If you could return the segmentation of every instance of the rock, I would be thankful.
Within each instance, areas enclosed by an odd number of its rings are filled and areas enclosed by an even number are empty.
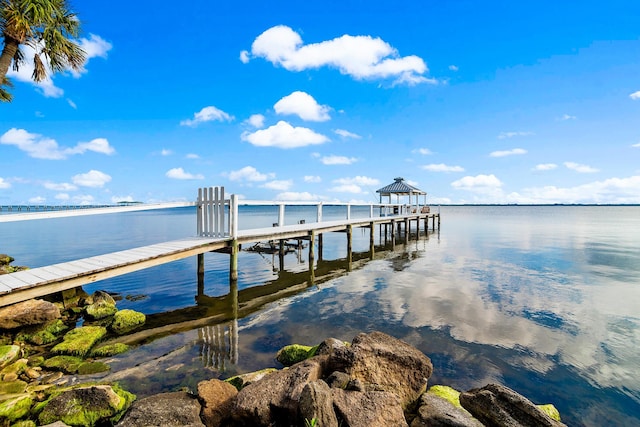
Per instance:
[[[417,349],[402,341],[381,332],[373,332],[368,334],[361,333],[355,337],[350,347],[335,348],[331,357],[331,365],[336,368],[365,383],[374,385],[376,389],[391,392],[399,397],[403,408],[407,408],[418,399],[421,394],[425,391],[428,378],[432,375],[433,367],[430,359]]]
[[[535,426],[548,427],[564,426],[564,424],[551,418],[530,401],[516,392],[504,386],[496,384],[489,384],[481,388],[468,391],[460,394],[460,404],[486,426],[517,427]]]
[[[299,411],[301,420],[301,424],[312,420],[316,420],[317,426],[328,427],[338,427],[339,423],[333,408],[333,400],[330,387],[324,381],[319,380],[310,382],[306,384],[301,393],[299,401]]]
[[[94,303],[86,306],[85,311],[87,317],[97,320],[105,318],[114,315],[118,310],[115,304],[111,304],[104,302],[100,302],[98,303]]]
[[[61,421],[57,421],[53,423],[41,426],[42,427],[71,427]]]
[[[135,310],[126,309],[125,310],[121,310],[115,313],[113,323],[111,324],[111,328],[115,333],[119,334],[123,334],[129,332],[134,329],[144,324],[146,320],[146,316],[142,313],[134,311]]]
[[[8,265],[12,263],[15,259],[12,257],[6,254],[0,254],[0,266]]]
[[[0,370],[7,366],[11,364],[18,359],[21,355],[21,350],[19,346],[15,345],[4,345],[0,347]]]
[[[53,303],[41,300],[34,299],[19,303],[6,307],[0,309],[0,329],[13,329],[33,325],[38,325],[52,321],[61,317],[60,309]]]
[[[309,354],[312,349],[312,346],[307,346],[296,344],[286,346],[279,350],[276,356],[276,360],[286,367],[289,367],[310,357]]]
[[[112,343],[110,344],[100,345],[92,350],[91,355],[93,357],[106,357],[115,355],[123,353],[129,350],[130,346],[126,344],[122,343]]]
[[[315,354],[313,355],[329,355],[333,353],[334,349],[339,348],[344,348],[348,346],[344,342],[334,338],[328,338],[316,347]]]
[[[135,398],[135,396],[115,386],[99,385],[97,386],[80,387],[64,391],[47,401],[39,415],[38,419],[41,424],[47,424],[59,421],[75,426],[92,426],[118,420],[121,415],[131,404]]]
[[[349,375],[343,372],[335,371],[324,380],[329,386],[331,388],[337,388],[346,389],[348,386],[351,379]]]
[[[411,427],[483,427],[483,425],[468,412],[459,406],[456,406],[446,399],[438,396],[434,393],[424,393],[421,397],[417,417],[411,422]]]
[[[43,325],[27,328],[19,332],[16,336],[16,341],[24,342],[28,342],[39,346],[51,343],[58,339],[62,332],[68,329],[68,327],[61,319],[57,319]]]
[[[306,384],[321,378],[326,359],[317,356],[299,363],[289,368],[267,375],[261,380],[248,385],[238,393],[233,410],[233,419],[246,425],[269,426],[279,421],[294,420],[298,418],[298,401],[301,393]]]
[[[15,396],[0,403],[0,419],[5,419],[9,421],[15,421],[27,415],[33,404],[33,398],[27,394],[20,394],[22,395]]]
[[[233,400],[238,392],[234,386],[226,382],[216,379],[198,382],[198,395],[203,407],[201,414],[202,419],[207,427],[216,427],[222,425],[223,420],[229,418],[234,401]]]
[[[116,426],[121,427],[202,427],[204,426],[200,418],[201,405],[195,397],[185,392],[171,392],[150,396],[135,402],[130,409]]]
[[[101,290],[98,290],[93,293],[91,297],[93,305],[94,304],[109,304],[115,306],[116,302],[113,297],[106,292]]]
[[[343,421],[341,425],[345,425],[351,427],[383,427],[392,426],[397,427],[408,426],[403,411],[400,399],[395,395],[391,393],[383,391],[371,391],[367,392],[347,391],[340,389],[331,389],[332,397],[334,406],[338,419]]]
[[[459,398],[460,392],[456,390],[451,387],[442,385],[435,385],[430,387],[427,393],[432,394],[436,396],[444,399],[448,401],[453,405],[458,408],[462,408]]]
[[[226,379],[225,381],[232,385],[238,390],[240,390],[250,384],[254,382],[258,381],[263,378],[267,375],[279,371],[275,368],[266,368],[261,370],[244,374],[239,375]]]
[[[99,326],[82,326],[82,327],[74,329],[69,332],[63,337],[63,341],[52,348],[52,353],[74,355],[84,357],[99,340],[105,336],[107,332],[106,328]]]

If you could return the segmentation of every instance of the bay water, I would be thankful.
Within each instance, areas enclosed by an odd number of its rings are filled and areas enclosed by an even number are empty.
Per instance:
[[[85,291],[103,290],[121,297],[117,307],[138,310],[148,315],[147,326],[127,339],[133,349],[108,360],[113,370],[103,378],[117,381],[140,397],[164,391],[195,388],[198,382],[278,365],[273,356],[284,345],[295,343],[314,345],[330,336],[349,342],[358,332],[383,331],[417,347],[431,358],[435,371],[428,384],[446,384],[463,391],[497,381],[540,403],[554,403],[569,426],[640,426],[640,206],[442,206],[442,229],[396,239],[395,244],[376,227],[374,256],[369,253],[369,230],[354,229],[353,256],[349,263],[345,233],[324,234],[322,254],[317,254],[314,275],[308,270],[308,242],[294,243],[282,261],[277,254],[245,250],[253,245],[245,245],[238,258],[239,272],[237,287],[229,282],[229,255],[206,253],[204,279],[199,285],[194,257],[84,286]],[[195,235],[195,207],[6,223],[0,223],[0,251],[16,258],[14,265],[42,266]],[[277,208],[245,207],[240,210],[240,228],[266,227],[277,221]],[[315,208],[287,207],[286,223],[315,219]],[[345,216],[337,207],[324,218]]]

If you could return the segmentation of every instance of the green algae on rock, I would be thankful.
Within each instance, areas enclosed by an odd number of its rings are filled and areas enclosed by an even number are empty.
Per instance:
[[[142,313],[133,310],[127,309],[126,309],[115,312],[113,322],[110,327],[113,331],[118,334],[123,334],[128,332],[144,324],[146,320],[146,316]]]
[[[53,320],[55,321],[50,322],[43,326],[19,332],[16,337],[17,341],[27,342],[36,345],[44,345],[49,344],[57,340],[61,333],[67,330],[68,326],[60,319]]]
[[[28,394],[22,394],[4,401],[0,403],[0,419],[6,419],[10,421],[14,421],[24,417],[28,414],[33,404],[33,398]]]
[[[276,356],[276,360],[285,366],[291,366],[297,363],[310,357],[310,354],[313,349],[315,353],[314,347],[297,344],[292,344],[284,347],[279,350]]]
[[[62,342],[53,347],[52,353],[74,355],[84,357],[99,340],[105,336],[107,332],[106,328],[99,326],[82,326],[84,327],[77,328],[67,333],[64,337]]]
[[[98,346],[97,348],[93,349],[90,355],[93,357],[107,357],[112,356],[123,353],[129,350],[130,346],[126,344],[122,343],[114,343],[108,344]]]
[[[561,421],[561,419],[560,414],[556,407],[552,404],[545,404],[541,405],[536,405],[539,409],[546,413],[549,417],[556,421],[562,422]]]
[[[453,405],[459,408],[462,408],[459,398],[460,396],[460,392],[456,390],[451,387],[442,385],[435,385],[431,386],[427,392],[442,398],[448,401]]]
[[[6,366],[12,363],[16,360],[21,356],[21,350],[20,346],[14,345],[2,345],[0,348],[0,369],[2,369]]]

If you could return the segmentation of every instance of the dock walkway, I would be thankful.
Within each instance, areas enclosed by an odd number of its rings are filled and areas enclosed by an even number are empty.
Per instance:
[[[321,221],[321,206],[318,215],[319,221],[292,225],[283,225],[284,206],[281,207],[279,221],[273,227],[237,230],[237,201],[233,196],[229,199],[224,199],[224,191],[216,189],[214,197],[212,190],[208,195],[201,193],[198,199],[198,236],[150,245],[81,259],[17,272],[0,276],[0,307],[61,291],[196,255],[200,257],[207,252],[226,250],[236,251],[240,244],[270,240],[282,240],[301,238],[309,238],[329,232],[342,231],[350,232],[353,227],[369,227],[373,237],[373,227],[378,224],[389,224],[393,227],[397,224],[405,224],[405,231],[409,229],[410,221],[416,221],[419,229],[420,220],[424,221],[427,230],[429,218],[433,220],[433,229],[437,218],[439,227],[440,219],[438,213],[404,213],[364,218],[347,218],[343,220]]]

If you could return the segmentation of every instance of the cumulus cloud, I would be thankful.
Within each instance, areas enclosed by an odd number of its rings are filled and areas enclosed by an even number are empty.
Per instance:
[[[471,191],[476,192],[491,192],[502,187],[502,182],[494,175],[485,175],[481,174],[476,176],[466,176],[458,180],[451,183],[451,185],[454,189]]]
[[[167,171],[165,175],[169,178],[173,179],[184,180],[201,180],[205,178],[202,174],[194,174],[186,172],[181,166],[177,168],[173,168]]]
[[[169,149],[165,149],[163,148],[160,153],[161,156],[169,156],[173,154],[173,151]]]
[[[355,163],[358,158],[333,155],[328,156],[320,157],[320,162],[326,165],[349,165]]]
[[[363,138],[359,135],[342,129],[335,129],[334,132],[335,133],[343,138],[348,139],[346,138],[359,139]]]
[[[99,188],[103,187],[106,183],[110,182],[112,178],[108,175],[100,171],[96,170],[91,170],[88,172],[83,174],[79,174],[72,177],[72,181],[75,185],[80,186],[88,187]]]
[[[290,180],[274,180],[269,182],[268,182],[261,186],[263,188],[280,191],[285,191],[289,190],[292,186],[294,181]]]
[[[490,153],[490,157],[504,157],[514,155],[523,155],[527,153],[527,150],[520,148],[513,148],[515,149],[507,150],[495,151]]]
[[[274,105],[274,109],[277,114],[284,115],[296,115],[306,121],[310,121],[321,122],[330,120],[329,111],[330,111],[330,107],[318,104],[316,100],[310,95],[305,92],[300,91],[296,91],[282,98]]]
[[[464,168],[460,166],[453,166],[440,163],[441,164],[431,164],[422,166],[422,169],[433,172],[464,172]]]
[[[535,171],[545,171],[552,170],[557,168],[557,164],[551,163],[547,163],[543,164],[540,164],[536,165],[533,169]]]
[[[318,183],[322,181],[320,176],[304,176],[304,182],[311,183]]]
[[[419,149],[412,150],[412,153],[424,155],[432,155],[433,153],[430,149],[426,148],[417,148]]]
[[[392,79],[395,84],[438,83],[435,79],[426,78],[424,74],[428,72],[425,62],[419,57],[414,55],[401,57],[396,49],[381,39],[368,36],[356,36],[346,35],[318,43],[304,44],[300,35],[287,26],[279,25],[266,30],[254,40],[251,49],[252,56],[262,58],[289,71],[300,71],[325,67],[337,68],[341,73],[357,80],[371,80]],[[249,53],[241,53],[241,60],[248,62],[250,58]]]
[[[255,128],[263,128],[265,119],[264,115],[260,114],[253,114],[244,122]]]
[[[62,183],[46,182],[42,185],[47,189],[55,191],[74,191],[78,189],[76,185],[68,183]]]
[[[0,189],[7,189],[11,187],[11,184],[7,181],[4,178],[0,177]]]
[[[323,196],[312,194],[308,192],[282,192],[277,195],[274,199],[281,201],[314,201],[321,200]]]
[[[640,91],[637,91],[633,93],[628,96],[633,100],[640,100]]]
[[[245,64],[249,62],[250,60],[250,55],[248,51],[244,50],[240,52],[239,58],[241,62]]]
[[[198,112],[194,113],[194,119],[187,119],[180,122],[180,126],[187,126],[194,127],[201,123],[213,121],[218,121],[222,122],[227,121],[229,122],[235,119],[233,116],[219,109],[214,106],[207,106],[202,109]]]
[[[115,150],[105,138],[97,138],[91,141],[78,143],[75,147],[69,148],[60,147],[54,139],[38,134],[31,133],[23,129],[12,128],[0,136],[0,144],[13,145],[26,153],[31,157],[40,159],[59,160],[66,159],[69,155],[82,154],[89,151],[110,155],[115,153]]]
[[[565,167],[580,173],[594,173],[599,172],[599,170],[590,166],[577,163],[573,162],[564,162]]]
[[[520,136],[529,136],[535,134],[532,132],[528,132],[518,131],[516,132],[502,132],[498,135],[498,139],[506,139],[515,137]]]
[[[257,169],[251,166],[247,166],[239,170],[233,171],[225,175],[227,176],[230,181],[241,181],[260,182],[275,177],[275,174],[271,173],[267,174],[260,173]]]
[[[36,51],[32,46],[22,45],[21,49],[27,59],[26,63],[20,66],[20,70],[16,71],[11,68],[8,71],[7,76],[16,80],[32,84],[46,97],[51,97],[58,98],[64,96],[64,91],[55,85],[52,79],[52,73],[50,68],[45,61],[45,66],[47,70],[47,77],[40,82],[34,82],[32,76],[34,69],[32,59]],[[80,47],[85,51],[86,55],[85,62],[79,71],[69,69],[68,71],[76,78],[87,72],[86,67],[90,59],[97,57],[106,58],[108,53],[113,46],[99,36],[91,33],[88,38],[82,38],[78,40]],[[74,108],[75,104],[69,103]],[[38,50],[42,47],[38,45]]]
[[[43,204],[46,202],[46,198],[45,198],[41,196],[37,196],[35,197],[29,198],[28,201],[31,204]]]
[[[302,127],[294,127],[285,121],[279,121],[277,124],[265,129],[258,130],[252,133],[246,131],[241,135],[241,139],[250,143],[256,146],[284,148],[284,149],[293,148],[322,144],[329,141],[329,138],[308,128]]]

